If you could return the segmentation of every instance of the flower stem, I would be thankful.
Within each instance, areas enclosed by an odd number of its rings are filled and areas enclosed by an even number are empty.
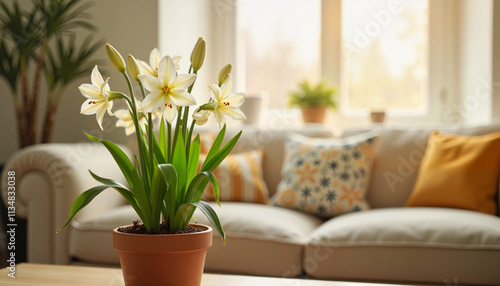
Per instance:
[[[176,124],[174,131],[174,135],[172,145],[172,150],[171,155],[172,157],[175,152],[176,145],[179,131],[180,126],[181,128],[182,118],[182,108],[179,108],[178,113]],[[170,158],[169,161],[172,161],[172,158]]]
[[[188,141],[187,139],[186,150],[186,161],[189,162],[190,146],[192,141],[189,139]],[[191,127],[189,129],[188,138],[192,138],[193,134],[194,126],[195,128],[195,120],[192,120],[191,125]]]
[[[127,82],[131,96],[130,97],[131,108],[132,114],[132,118],[134,122],[139,150],[140,163],[141,167],[144,186],[145,190],[149,190],[150,181],[145,178],[149,178],[148,166],[145,161],[146,159],[145,148],[143,138],[143,133],[139,123],[135,98],[132,86],[130,79],[126,73],[122,73],[124,76]],[[144,222],[145,226],[149,231],[152,227],[148,223]]]
[[[150,171],[152,175],[154,172],[154,154],[153,135],[153,127],[152,114],[148,112],[148,135],[149,151],[149,155]],[[143,98],[145,98],[145,92],[144,87],[140,81],[139,84]]]
[[[188,131],[187,126],[188,119],[189,113],[189,106],[185,106],[184,109],[183,129],[182,131],[184,142],[185,142],[187,158],[188,158],[189,151],[189,147],[191,140],[191,135],[190,135],[186,137],[186,132]],[[193,82],[188,88],[188,93],[192,94],[191,93],[193,88],[196,81],[196,77],[195,78]],[[192,131],[190,131],[193,127],[193,123],[188,133],[192,134]],[[192,64],[189,69],[189,74],[192,70]],[[195,71],[195,73],[197,76],[197,71]]]
[[[172,129],[171,125],[167,120],[167,143],[166,141],[167,147],[167,163],[171,163],[171,153],[172,135]],[[162,119],[163,121],[163,118]]]

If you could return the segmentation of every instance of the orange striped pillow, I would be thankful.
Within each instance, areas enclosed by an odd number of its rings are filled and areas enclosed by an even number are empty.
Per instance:
[[[262,169],[262,163],[264,154],[264,150],[253,150],[247,152],[228,155],[220,165],[216,169],[213,173],[216,177],[218,181],[220,189],[220,201],[246,202],[266,204],[268,200],[269,196],[267,187],[263,178]],[[209,184],[206,189],[202,199],[207,200],[214,200],[213,190],[211,185]],[[200,166],[203,164],[204,156],[200,155]]]

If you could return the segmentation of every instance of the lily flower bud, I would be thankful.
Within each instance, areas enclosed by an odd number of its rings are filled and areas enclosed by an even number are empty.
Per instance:
[[[135,58],[130,54],[129,54],[127,58],[127,63],[129,71],[131,75],[136,81],[140,82],[140,80],[137,76],[141,73],[140,69],[139,64]]]
[[[227,79],[232,69],[232,65],[231,64],[227,64],[226,66],[222,68],[219,74],[218,81],[218,85],[221,86]]]
[[[196,124],[199,125],[203,125],[208,122],[210,111],[206,110],[201,110],[199,109],[195,111],[192,116],[195,121]]]
[[[124,60],[117,50],[109,44],[106,44],[106,51],[109,59],[112,64],[119,72],[124,73],[126,69],[126,65]]]
[[[206,43],[203,37],[200,37],[197,42],[192,52],[190,60],[191,60],[191,64],[195,73],[200,69],[203,64],[205,56],[206,50]]]

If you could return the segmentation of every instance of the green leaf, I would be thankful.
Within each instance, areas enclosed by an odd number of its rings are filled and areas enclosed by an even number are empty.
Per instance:
[[[187,167],[186,154],[184,142],[182,136],[178,136],[175,150],[173,156],[172,160],[172,164],[177,172],[178,178],[178,194],[177,198],[178,198],[177,204],[181,203],[180,199],[182,199],[186,185],[187,173]]]
[[[214,174],[208,171],[198,173],[191,182],[186,193],[184,200],[186,202],[196,202],[200,200],[203,193],[209,181],[213,187],[214,195],[216,202],[220,205],[219,201],[220,191],[219,185],[217,179]]]
[[[237,135],[230,140],[223,148],[212,157],[209,160],[208,155],[202,167],[202,171],[208,171],[213,172],[232,150],[239,139],[242,133],[242,131],[240,131]]]
[[[158,167],[162,174],[167,187],[165,196],[166,206],[168,213],[170,221],[170,227],[173,227],[177,206],[178,192],[178,177],[177,172],[175,168],[172,164],[159,164]]]
[[[167,189],[166,183],[162,173],[159,167],[157,166],[154,171],[152,183],[151,188],[152,222],[152,227],[157,231],[159,231],[160,222],[161,214],[163,203]]]
[[[59,232],[68,225],[75,215],[82,209],[87,205],[98,195],[103,191],[108,188],[110,187],[107,186],[96,186],[86,191],[76,198],[71,207],[70,210],[69,216],[65,224],[55,232]]]
[[[196,174],[196,173],[198,169],[199,162],[200,148],[200,137],[201,136],[197,135],[191,144],[190,148],[189,159],[187,170],[187,184],[189,184]]]
[[[150,201],[147,195],[142,181],[134,166],[128,157],[117,145],[112,142],[106,140],[102,140],[89,134],[86,134],[89,139],[94,141],[101,142],[108,150],[113,157],[126,179],[136,197],[139,204],[144,214],[146,221],[142,221],[145,223],[149,223],[149,220],[151,212],[151,208]]]
[[[97,181],[103,184],[109,188],[112,188],[118,191],[128,202],[134,209],[142,221],[145,222],[146,220],[144,215],[138,204],[136,199],[134,195],[127,187],[120,183],[114,180],[101,177],[89,170],[90,173],[93,178]]]
[[[220,207],[219,197],[220,193],[219,185],[215,176],[210,172],[206,171],[198,174],[193,180],[190,185],[186,195],[185,202],[199,202],[204,191],[209,181],[212,184],[214,195],[215,200]],[[193,215],[195,210],[193,207],[189,212],[184,219],[184,226],[187,227],[189,220]]]
[[[160,119],[159,139],[159,148],[161,151],[164,157],[166,158],[167,154],[167,146],[166,137],[165,122],[162,117],[161,121]]]
[[[200,202],[192,203],[187,203],[193,206],[197,207],[203,212],[215,229],[219,234],[223,240],[225,245],[226,240],[226,236],[219,219],[216,213],[211,206],[207,203],[203,201],[198,201]]]
[[[185,203],[180,206],[175,213],[174,226],[176,228],[171,230],[181,230],[181,231],[186,229],[191,218],[190,216],[188,217],[189,213],[193,214],[196,209],[197,208],[191,205],[192,204]]]
[[[153,146],[154,159],[156,160],[156,164],[167,164],[166,159],[164,155],[161,150],[158,140],[155,133],[153,132],[152,136],[153,142],[152,140]]]
[[[212,158],[219,150],[225,135],[226,129],[226,125],[224,125],[217,136],[206,157],[205,163],[206,162]]]

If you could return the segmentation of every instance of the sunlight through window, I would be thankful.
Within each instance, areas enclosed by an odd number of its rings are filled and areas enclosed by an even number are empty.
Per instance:
[[[427,105],[428,44],[428,0],[399,1],[375,0],[343,0],[342,5],[342,24],[343,66],[342,75],[344,107],[348,110],[384,109],[425,112]]]
[[[238,2],[238,9],[237,22],[241,46],[237,48],[244,54],[245,88],[248,93],[266,91],[270,94],[269,108],[284,108],[288,102],[287,93],[294,90],[299,82],[305,79],[316,81],[320,79],[320,45],[321,23],[321,0],[275,0],[271,1],[265,0],[243,0]]]

